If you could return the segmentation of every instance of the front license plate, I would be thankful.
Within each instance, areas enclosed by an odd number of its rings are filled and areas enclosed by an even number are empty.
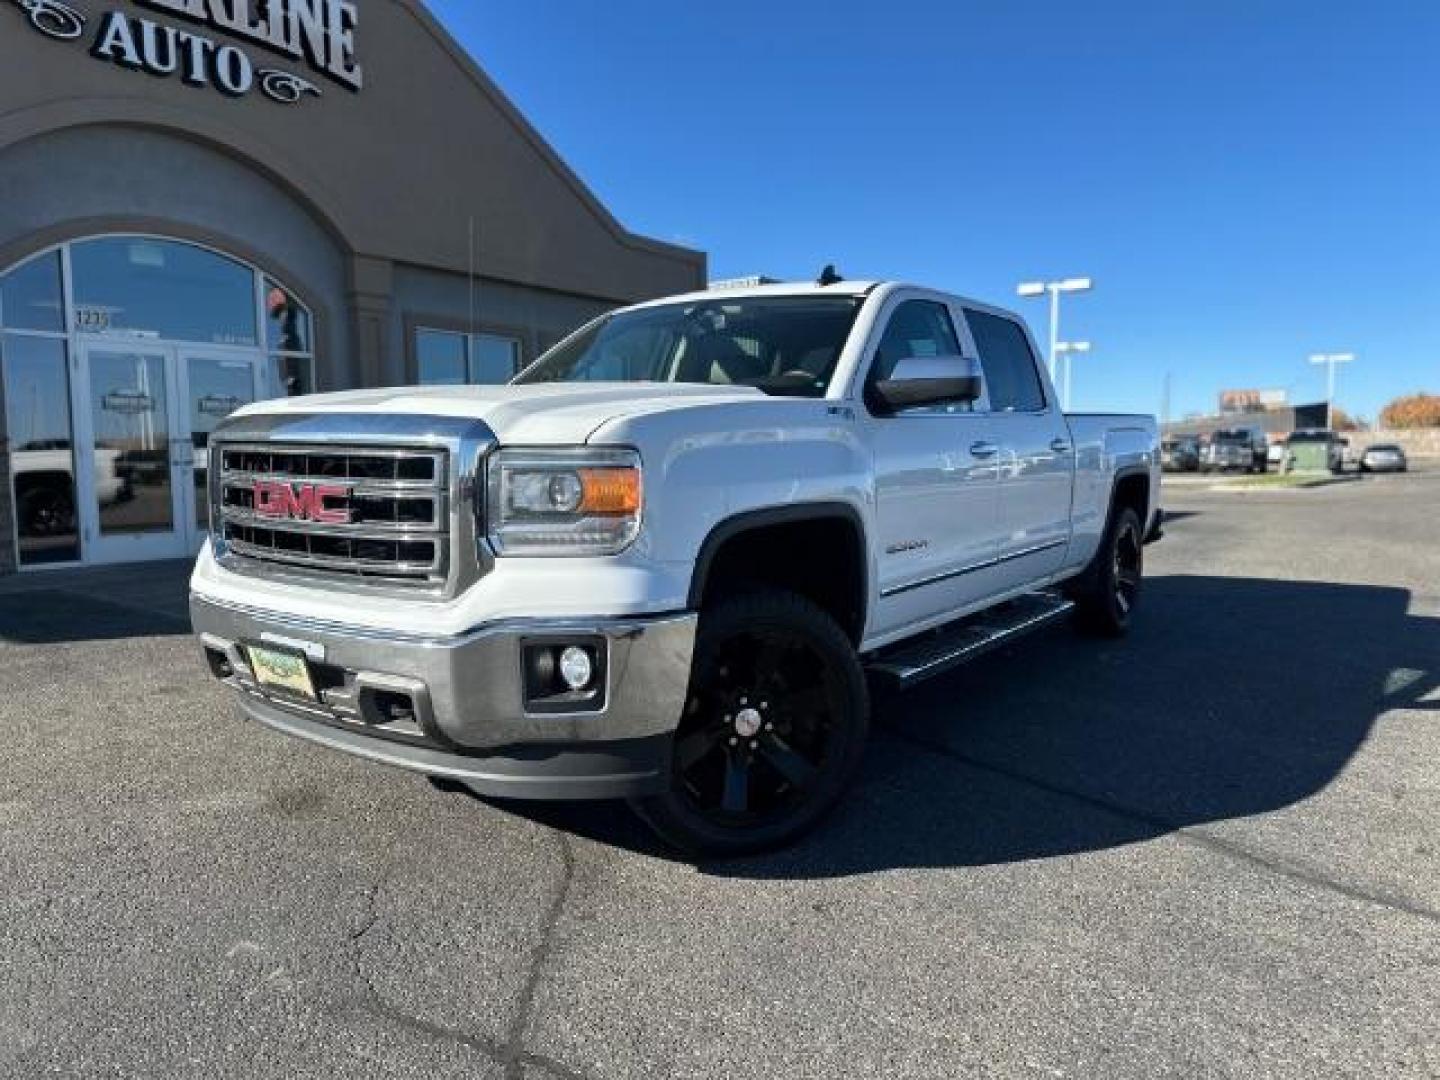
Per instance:
[[[247,649],[252,669],[260,685],[266,689],[301,697],[311,701],[318,700],[307,661],[302,655],[286,651],[251,645]]]

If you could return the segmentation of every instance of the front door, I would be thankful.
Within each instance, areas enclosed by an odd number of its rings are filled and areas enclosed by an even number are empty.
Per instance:
[[[83,449],[79,457],[79,502],[85,561],[102,563],[192,555],[199,547],[206,531],[205,454],[211,432],[222,418],[256,398],[262,365],[250,355],[195,348],[99,341],[83,345],[74,386],[77,445]]]
[[[999,449],[995,420],[982,402],[919,408],[892,415],[870,415],[867,425],[874,459],[878,597],[870,633],[894,637],[972,607],[997,592],[999,528]],[[951,309],[939,297],[900,297],[878,322],[884,329],[874,349],[866,383],[886,377],[900,361],[912,358],[959,357],[962,352]]]

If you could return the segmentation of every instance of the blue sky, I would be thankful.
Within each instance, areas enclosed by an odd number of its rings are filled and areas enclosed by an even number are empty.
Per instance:
[[[1220,387],[1282,387],[1297,401],[1323,398],[1324,372],[1305,361],[1314,350],[1358,353],[1340,377],[1339,404],[1371,418],[1390,397],[1421,388],[1440,391],[1440,7],[1424,0],[1146,3],[854,2],[850,0],[731,0],[722,6],[645,2],[432,0],[433,9],[600,198],[632,230],[708,250],[713,278],[753,273],[808,278],[831,260],[850,277],[901,277],[1019,308],[1043,341],[1047,331],[1043,303],[1016,299],[1015,283],[1039,276],[1093,275],[1097,291],[1066,304],[1062,336],[1093,340],[1096,352],[1076,362],[1075,408],[1160,411],[1165,373],[1173,375],[1172,414],[1210,408]]]

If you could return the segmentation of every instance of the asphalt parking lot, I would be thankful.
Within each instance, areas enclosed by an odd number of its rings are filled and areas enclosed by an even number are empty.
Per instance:
[[[1057,628],[885,705],[859,788],[835,820],[801,848],[755,861],[695,866],[666,857],[620,807],[509,807],[435,789],[425,779],[327,753],[241,722],[186,637],[182,576],[173,568],[33,575],[0,586],[0,1075],[212,1076],[775,1077],[1440,1076],[1440,469],[1300,491],[1224,494],[1178,485],[1165,501],[1176,517],[1150,558],[1143,612],[1129,642],[1105,644]]]

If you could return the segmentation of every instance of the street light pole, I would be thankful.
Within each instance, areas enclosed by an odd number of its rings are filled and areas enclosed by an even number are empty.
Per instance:
[[[1049,358],[1050,376],[1053,384],[1057,375],[1058,351],[1060,327],[1060,293],[1087,291],[1093,288],[1093,281],[1089,278],[1076,277],[1050,282],[1027,282],[1018,286],[1017,293],[1023,297],[1036,297],[1048,292],[1050,297]]]
[[[1071,410],[1073,374],[1073,360],[1074,354],[1088,354],[1092,347],[1090,342],[1086,341],[1079,342],[1057,342],[1054,347],[1057,355],[1064,357],[1064,371],[1062,405],[1063,410],[1067,411]]]
[[[1355,359],[1354,353],[1337,353],[1333,354],[1315,354],[1310,357],[1310,363],[1318,365],[1323,365],[1327,367],[1327,415],[1326,426],[1328,430],[1334,431],[1334,405],[1336,390],[1336,369],[1338,365],[1351,362]]]
[[[1059,298],[1060,294],[1058,288],[1049,287],[1050,304],[1049,343],[1049,349],[1050,371],[1052,384],[1056,376],[1059,352],[1060,312]]]

